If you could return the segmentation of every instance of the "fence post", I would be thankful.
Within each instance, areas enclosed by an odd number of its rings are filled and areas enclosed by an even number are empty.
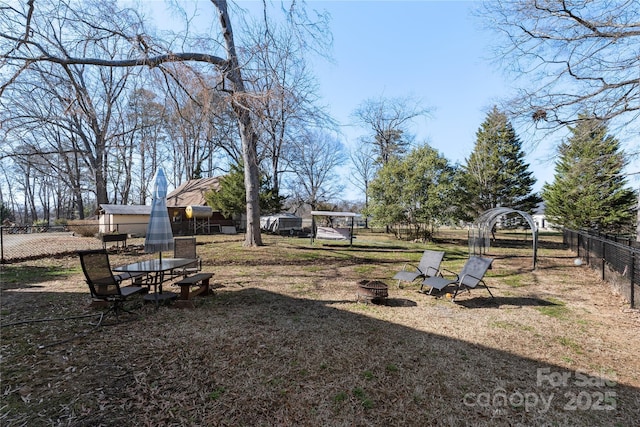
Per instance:
[[[605,269],[606,253],[605,255],[606,247],[606,243],[605,241],[601,241],[602,249],[602,256],[601,261],[602,265],[601,270],[601,278],[604,282],[605,278]]]
[[[635,272],[635,254],[632,250],[631,255],[631,262],[630,275],[631,279],[630,284],[631,288],[630,289],[630,299],[631,309],[635,308],[634,292],[635,282],[634,284]]]
[[[1,226],[0,224],[0,264],[4,264],[5,263],[4,256],[4,247],[3,242],[4,226]]]

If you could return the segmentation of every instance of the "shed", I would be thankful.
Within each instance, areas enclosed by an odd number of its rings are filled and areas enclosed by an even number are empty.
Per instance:
[[[116,231],[120,233],[125,233],[133,235],[142,235],[146,234],[146,230],[151,211],[151,206],[143,205],[125,205],[101,204],[98,210],[99,218],[99,233],[104,234]]]

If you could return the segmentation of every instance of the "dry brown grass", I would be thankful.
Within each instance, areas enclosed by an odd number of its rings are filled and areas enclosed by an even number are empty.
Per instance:
[[[91,330],[90,319],[14,324],[27,319],[60,318],[92,313],[78,262],[74,257],[4,266],[2,293],[1,396],[0,422],[3,426],[192,425],[336,425],[602,425],[635,426],[640,412],[640,362],[638,358],[640,315],[626,306],[588,267],[574,267],[572,253],[561,248],[558,236],[542,238],[538,269],[531,271],[531,247],[506,235],[488,254],[496,259],[486,279],[497,299],[491,301],[483,288],[462,295],[457,303],[420,293],[418,284],[398,289],[390,278],[406,261],[417,261],[425,246],[392,241],[382,236],[360,235],[353,249],[340,244],[311,246],[307,240],[265,236],[265,247],[241,249],[242,236],[197,237],[205,270],[215,272],[216,295],[199,299],[195,310],[143,307],[132,321],[100,328],[89,335],[63,344],[38,349],[42,346]],[[389,300],[383,305],[356,303],[356,282],[366,279],[389,283]],[[462,266],[468,249],[452,234],[437,245],[448,252],[443,265],[454,272]],[[132,262],[133,256],[113,255],[112,265]],[[547,379],[565,375],[566,381],[554,387]],[[26,279],[7,280],[19,273]]]

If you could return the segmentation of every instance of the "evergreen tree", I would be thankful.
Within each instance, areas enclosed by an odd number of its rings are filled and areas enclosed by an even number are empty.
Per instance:
[[[473,219],[486,210],[498,207],[506,207],[531,213],[542,199],[532,192],[532,188],[536,181],[533,175],[524,159],[525,155],[522,149],[522,145],[506,115],[494,107],[489,113],[476,134],[476,143],[473,151],[462,170],[461,182],[467,219]]]
[[[3,202],[0,202],[0,225],[4,225],[5,220],[12,221],[13,221],[13,214],[9,209],[9,208],[5,206]]]
[[[545,184],[542,194],[546,204],[545,213],[551,223],[574,229],[594,229],[603,232],[613,232],[630,231],[633,224],[636,196],[632,190],[626,187],[626,179],[622,172],[627,162],[618,140],[607,134],[607,127],[603,122],[593,119],[581,121],[574,127],[570,128],[571,136],[559,146],[559,159],[556,164],[553,184]]]
[[[219,189],[206,192],[205,197],[208,205],[214,209],[219,211],[226,217],[230,217],[236,214],[244,213],[246,208],[246,193],[244,179],[244,171],[243,166],[233,165],[229,173],[219,179]],[[270,187],[270,181],[266,175],[260,174],[260,182],[259,201],[261,211],[265,213],[276,213],[281,211],[285,198],[276,194]]]
[[[380,169],[375,179],[370,183],[369,190],[370,202],[368,213],[372,214],[374,222],[382,225],[401,224],[411,226],[415,235],[426,240],[431,238],[435,228],[439,224],[445,222],[449,219],[451,211],[453,188],[453,175],[454,171],[446,159],[430,146],[426,145],[412,149],[404,158],[393,157]]]

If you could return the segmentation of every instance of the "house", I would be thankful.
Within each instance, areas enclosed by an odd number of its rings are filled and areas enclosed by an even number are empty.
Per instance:
[[[219,189],[219,177],[212,177],[208,178],[195,179],[187,181],[168,194],[167,199],[167,207],[206,206],[205,194],[210,191]]]
[[[558,228],[548,221],[545,214],[545,203],[541,201],[537,206],[533,213],[532,217],[537,228],[541,230],[545,230],[549,229]]]
[[[113,232],[126,233],[132,235],[145,235],[151,212],[151,206],[141,205],[123,205],[101,204],[98,210],[99,220],[99,233],[104,234]]]
[[[225,218],[220,212],[214,211],[207,205],[205,195],[208,191],[219,189],[219,177],[212,177],[190,180],[184,183],[168,194],[167,199],[168,214],[172,221],[172,227],[175,235],[208,234],[216,233],[235,234],[236,230],[235,222],[231,219]]]

